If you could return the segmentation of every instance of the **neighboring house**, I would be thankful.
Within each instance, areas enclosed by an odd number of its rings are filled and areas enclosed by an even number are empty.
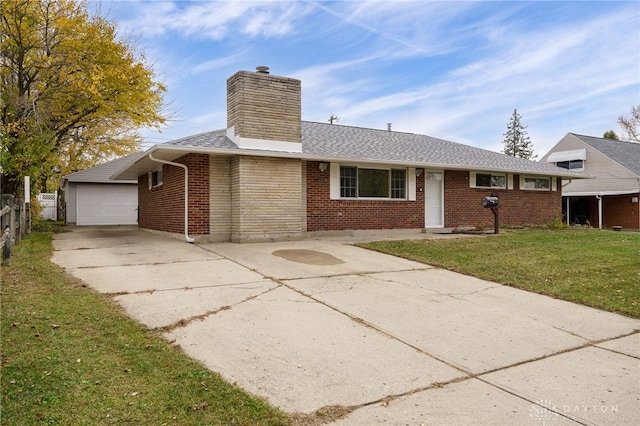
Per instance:
[[[511,157],[490,151],[417,134],[301,121],[301,84],[299,80],[271,75],[266,68],[254,72],[240,71],[227,80],[227,128],[191,136],[154,146],[114,174],[113,179],[138,179],[139,227],[185,236],[186,240],[249,242],[303,238],[311,233],[354,230],[448,228],[463,226],[493,226],[493,213],[481,204],[483,197],[496,193],[500,199],[500,224],[542,224],[561,217],[560,178],[581,178],[582,174],[550,165]]]
[[[62,184],[64,191],[66,219],[66,224],[85,225],[133,225],[137,224],[138,195],[137,180],[111,180],[110,176],[142,153],[138,152],[88,169],[70,174],[63,177]]]
[[[621,227],[631,229],[640,229],[640,143],[635,143],[567,133],[541,160],[570,170],[581,171],[595,179],[579,180],[565,179],[562,184],[563,210],[567,223],[586,224],[601,228]]]

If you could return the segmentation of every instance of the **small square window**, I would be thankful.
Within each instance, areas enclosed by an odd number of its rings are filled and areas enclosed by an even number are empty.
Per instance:
[[[163,174],[162,170],[158,170],[160,171],[155,171],[151,172],[148,174],[149,184],[149,189],[158,187],[162,185],[163,183]]]

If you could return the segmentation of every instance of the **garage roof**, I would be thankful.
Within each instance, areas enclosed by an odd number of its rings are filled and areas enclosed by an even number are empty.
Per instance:
[[[87,169],[64,176],[62,182],[63,187],[67,182],[86,183],[110,183],[129,184],[133,183],[137,184],[137,179],[125,180],[118,180],[116,181],[109,178],[116,172],[127,164],[133,162],[145,152],[140,151],[135,153],[125,156],[116,159]]]

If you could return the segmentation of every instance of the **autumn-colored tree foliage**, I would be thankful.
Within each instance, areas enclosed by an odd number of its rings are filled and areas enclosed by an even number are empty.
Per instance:
[[[165,89],[142,57],[138,57],[130,43],[117,37],[115,24],[102,17],[89,15],[86,3],[75,0],[0,0],[0,164],[2,168],[2,193],[18,193],[25,175],[30,175],[37,189],[45,190],[46,183],[57,185],[61,176],[96,164],[107,159],[133,152],[140,148],[140,137],[137,131],[140,127],[157,127],[165,121],[161,111]]]

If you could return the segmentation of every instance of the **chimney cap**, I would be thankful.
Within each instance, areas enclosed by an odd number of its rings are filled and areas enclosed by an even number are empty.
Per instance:
[[[267,66],[257,66],[256,68],[256,72],[259,73],[265,74],[269,74],[269,69],[271,69]]]

